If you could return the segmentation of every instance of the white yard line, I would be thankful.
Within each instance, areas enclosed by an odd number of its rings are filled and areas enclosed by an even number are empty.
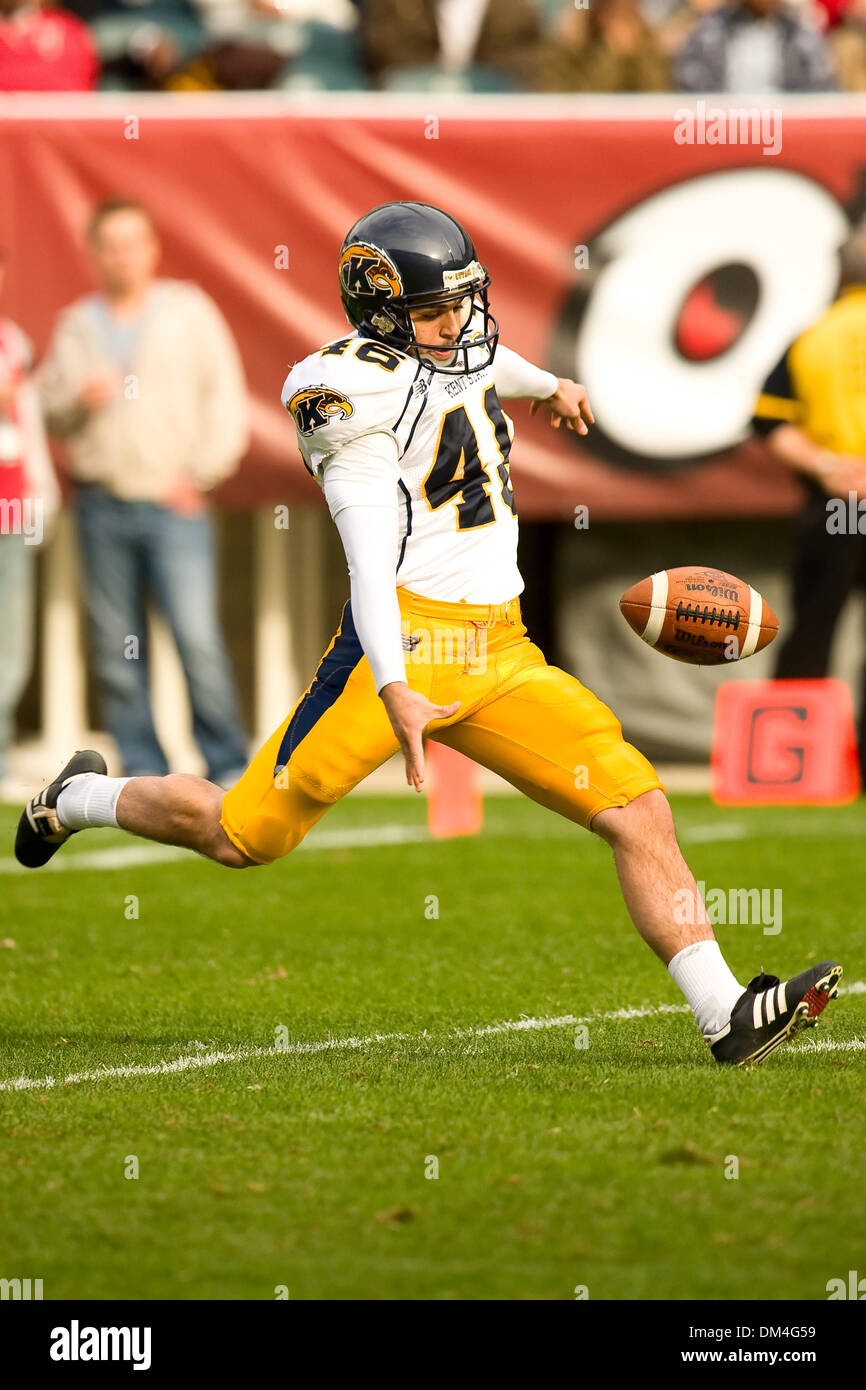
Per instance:
[[[45,865],[42,872],[58,872],[74,870],[109,870],[189,859],[194,852],[186,849],[156,844],[129,844],[87,852],[73,852],[65,855],[59,854]],[[395,845],[430,840],[429,832],[423,826],[403,826],[398,824],[347,830],[321,830],[298,846],[298,850],[327,850]],[[32,872],[13,859],[1,859],[0,874],[24,874]]]
[[[828,1051],[861,1051],[866,1050],[866,1039],[859,1038],[855,1039],[836,1041],[832,1039],[817,1039],[806,1041],[802,1046],[802,1050],[819,1052]]]
[[[718,824],[698,825],[690,827],[686,826],[676,832],[681,842],[699,843],[719,841],[740,840],[745,838],[749,835],[748,827],[740,823],[729,823],[723,822]]]
[[[40,872],[62,872],[124,869],[189,859],[193,852],[182,848],[150,843],[132,843],[93,851],[77,851],[56,855]],[[323,851],[420,843],[435,844],[425,826],[386,825],[342,830],[317,830],[297,847],[299,851]],[[718,843],[747,839],[753,831],[742,823],[719,822],[715,824],[684,826],[677,832],[681,843]],[[826,833],[823,827],[801,829],[788,825],[775,832],[787,837],[809,836]],[[0,858],[0,875],[16,875],[33,873],[10,858]],[[570,826],[543,836],[533,834],[528,837],[534,840],[545,838],[561,840],[573,832]],[[863,835],[862,826],[839,826],[833,833]]]
[[[241,1062],[256,1058],[273,1058],[290,1055],[308,1055],[326,1051],[355,1050],[378,1043],[416,1040],[446,1046],[453,1041],[526,1031],[535,1031],[608,1021],[619,1021],[690,1012],[688,1004],[663,1004],[654,1006],[626,1007],[585,1016],[564,1015],[535,1017],[527,1016],[491,1024],[455,1028],[448,1033],[434,1034],[427,1032],[397,1032],[289,1043],[285,1048],[267,1047],[253,1045],[217,1051],[201,1051],[158,1063],[107,1067],[60,1077],[47,1076],[40,1078],[19,1077],[0,1082],[0,1091],[42,1090],[110,1079],[165,1075],[209,1067],[227,1062]],[[833,1041],[807,1043],[809,1050],[866,1050],[866,1040]],[[840,989],[840,993],[860,994],[866,991],[866,982],[856,982]]]

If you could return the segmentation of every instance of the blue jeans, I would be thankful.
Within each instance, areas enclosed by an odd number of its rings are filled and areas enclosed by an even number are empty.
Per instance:
[[[78,488],[77,517],[93,658],[105,724],[118,743],[125,775],[164,775],[169,769],[154,728],[149,692],[146,603],[149,596],[167,621],[177,647],[189,690],[195,737],[207,764],[207,777],[218,783],[233,781],[247,763],[246,737],[239,716],[234,681],[218,620],[214,536],[209,516],[186,518],[154,503],[121,500],[90,483]]]
[[[34,612],[33,605],[36,547],[26,544],[23,535],[3,533],[0,537],[0,776],[5,775],[7,751],[12,741],[15,711],[30,673],[33,647]]]

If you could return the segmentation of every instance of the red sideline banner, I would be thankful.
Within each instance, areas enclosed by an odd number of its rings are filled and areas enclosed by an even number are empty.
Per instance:
[[[0,237],[9,271],[3,306],[44,349],[59,308],[92,287],[81,238],[88,212],[98,199],[122,192],[151,206],[164,244],[163,275],[196,280],[218,301],[239,342],[253,399],[254,441],[243,468],[220,494],[227,506],[303,500],[317,491],[305,474],[279,394],[289,364],[345,328],[337,290],[336,257],[344,233],[360,214],[384,200],[417,199],[442,205],[464,222],[492,276],[491,301],[506,343],[542,365],[586,382],[598,424],[588,443],[552,431],[521,402],[512,406],[518,432],[512,458],[520,511],[525,516],[570,518],[583,506],[593,518],[783,515],[797,505],[797,487],[749,436],[748,419],[763,378],[792,340],[832,300],[838,279],[838,243],[862,208],[866,154],[866,102],[856,97],[786,99],[778,109],[681,98],[320,97],[113,95],[0,97]]]

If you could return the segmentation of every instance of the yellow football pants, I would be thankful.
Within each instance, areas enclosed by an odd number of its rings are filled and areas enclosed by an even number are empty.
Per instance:
[[[541,651],[528,640],[517,599],[502,605],[482,606],[434,602],[399,589],[407,683],[439,706],[461,701],[455,716],[432,723],[424,735],[446,743],[502,776],[537,802],[586,827],[601,809],[624,805],[647,790],[663,788],[650,762],[622,737],[621,725],[612,712],[574,677],[547,664]],[[347,603],[338,632],[321,660],[311,685],[223,800],[221,824],[234,845],[256,863],[269,863],[293,850],[326,811],[399,748],[359,641]]]

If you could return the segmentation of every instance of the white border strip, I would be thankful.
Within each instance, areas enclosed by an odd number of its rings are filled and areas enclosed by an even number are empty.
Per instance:
[[[202,1051],[159,1063],[106,1067],[61,1077],[47,1076],[40,1078],[19,1077],[0,1082],[0,1092],[13,1092],[33,1089],[42,1090],[67,1087],[88,1082],[132,1077],[169,1075],[230,1062],[320,1053],[325,1051],[356,1050],[378,1043],[415,1040],[448,1042],[466,1038],[478,1038],[515,1032],[536,1031],[608,1021],[620,1021],[692,1012],[687,1004],[663,1004],[630,1008],[626,1007],[590,1015],[526,1016],[493,1024],[458,1027],[446,1034],[432,1035],[425,1030],[421,1033],[405,1032],[378,1033],[363,1037],[329,1038],[317,1041],[292,1043],[284,1048],[251,1046],[215,1051]],[[809,1050],[866,1050],[866,1039],[836,1042],[829,1040],[809,1044]],[[866,983],[855,982],[849,986],[840,988],[839,993],[866,993]]]

